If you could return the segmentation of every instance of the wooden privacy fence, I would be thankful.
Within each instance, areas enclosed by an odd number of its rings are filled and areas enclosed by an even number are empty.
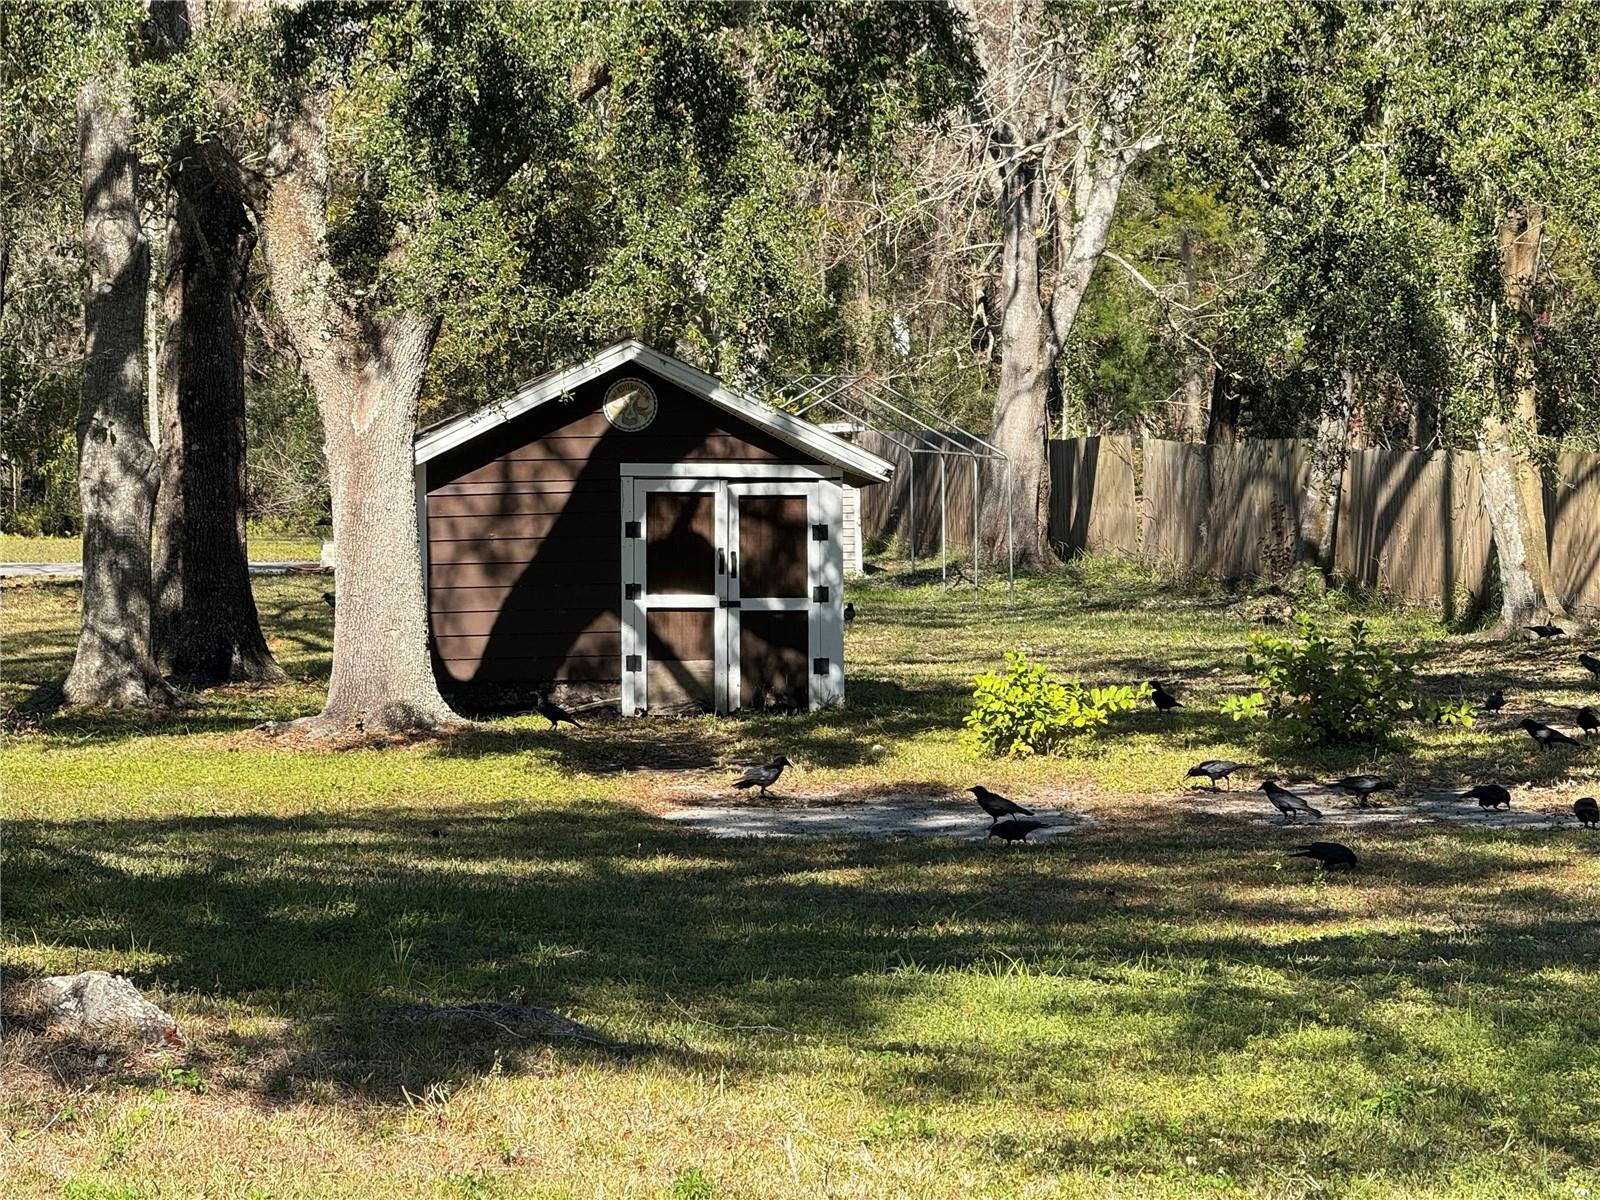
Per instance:
[[[1087,551],[1135,555],[1222,579],[1280,575],[1291,563],[1309,464],[1310,442],[1288,439],[1212,445],[1146,439],[1137,446],[1124,434],[1051,442],[1051,540],[1069,554]],[[1351,451],[1342,478],[1333,558],[1338,572],[1355,582],[1411,602],[1451,604],[1468,596],[1481,596],[1492,583],[1491,537],[1484,509],[1476,454],[1429,453],[1379,448]],[[1575,608],[1600,611],[1600,454],[1561,453],[1546,487],[1545,505],[1552,568],[1565,601]],[[914,520],[918,555],[936,555],[939,546],[938,463],[919,457],[913,486],[905,452],[887,442],[862,444],[898,464],[895,483],[863,492],[863,531],[909,541]],[[946,471],[946,543],[952,551],[971,547],[971,463],[950,459]]]

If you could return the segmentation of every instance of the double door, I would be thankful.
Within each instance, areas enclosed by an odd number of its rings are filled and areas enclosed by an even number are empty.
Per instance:
[[[843,695],[839,483],[819,478],[709,479],[643,475],[623,478],[623,712],[756,709],[805,710]]]

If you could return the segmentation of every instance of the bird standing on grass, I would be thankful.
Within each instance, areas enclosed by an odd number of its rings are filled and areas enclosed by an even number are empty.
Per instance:
[[[1459,800],[1476,799],[1482,808],[1491,809],[1502,807],[1510,809],[1512,797],[1509,790],[1499,784],[1482,784],[1468,789],[1458,796]]]
[[[563,722],[569,723],[576,728],[582,728],[581,724],[565,709],[549,699],[548,695],[541,693],[538,698],[536,706],[536,711],[550,721],[550,727],[553,731]]]
[[[1392,790],[1398,787],[1398,781],[1391,777],[1363,774],[1330,781],[1326,786],[1351,793],[1357,797],[1357,807],[1368,807],[1371,796],[1380,791]]]
[[[856,611],[853,602],[847,602],[843,610],[843,620],[847,630],[851,627],[856,616]]]
[[[1161,680],[1151,680],[1147,682],[1151,690],[1151,700],[1157,710],[1162,713],[1166,713],[1173,709],[1183,705],[1168,691]]]
[[[1564,636],[1566,631],[1560,627],[1552,624],[1543,624],[1541,625],[1526,625],[1526,629],[1534,633],[1538,639],[1542,640],[1559,636]]]
[[[1325,870],[1341,868],[1352,869],[1358,864],[1357,856],[1350,848],[1340,843],[1319,841],[1304,845],[1288,855],[1288,857],[1304,857],[1315,860]]]
[[[1596,677],[1600,677],[1600,658],[1588,653],[1579,653],[1577,662]]]
[[[1263,781],[1262,790],[1276,809],[1284,815],[1285,824],[1292,820],[1297,821],[1300,813],[1307,813],[1320,819],[1323,813],[1311,806],[1305,799],[1280,785],[1275,777],[1268,777]]]
[[[732,786],[736,789],[758,788],[760,796],[766,796],[767,790],[777,782],[785,767],[793,764],[781,753],[768,763],[749,766]]]
[[[998,822],[1003,818],[1018,815],[1032,815],[1033,811],[1017,804],[1009,799],[991,791],[981,785],[967,789],[975,798],[978,804],[993,820]]]
[[[1580,823],[1586,828],[1593,828],[1600,824],[1600,803],[1593,797],[1581,797],[1573,802],[1573,811]]]
[[[1233,773],[1241,768],[1241,764],[1228,760],[1206,760],[1187,770],[1185,778],[1203,777],[1209,780],[1213,789],[1217,788],[1218,780],[1225,780]]]
[[[1594,735],[1600,728],[1600,713],[1594,706],[1583,706],[1577,710],[1576,719],[1578,725],[1586,737]]]
[[[325,591],[322,595],[322,599],[325,604],[332,609],[336,608],[336,597],[334,592]]]
[[[1481,707],[1483,712],[1491,714],[1498,714],[1504,707],[1506,702],[1503,689],[1496,689],[1487,696]]]
[[[1578,742],[1565,733],[1551,726],[1528,718],[1519,722],[1519,726],[1533,738],[1542,751],[1552,745],[1564,744],[1577,746]]]
[[[990,826],[988,838],[1000,837],[1008,846],[1018,841],[1025,841],[1030,833],[1046,827],[1044,822],[1016,817],[997,821]]]

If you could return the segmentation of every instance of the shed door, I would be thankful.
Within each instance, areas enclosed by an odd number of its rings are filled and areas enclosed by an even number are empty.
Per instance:
[[[729,559],[728,596],[730,603],[727,692],[731,708],[808,710],[811,696],[810,676],[817,642],[815,624],[819,542],[812,535],[819,486],[813,482],[729,482],[727,508]]]
[[[624,644],[625,676],[632,674],[635,706],[660,712],[689,709],[716,711],[724,706],[717,686],[725,674],[725,636],[721,602],[724,596],[725,552],[720,543],[725,500],[716,480],[641,480],[636,483],[633,511],[640,525],[636,536],[623,541],[634,557],[623,577],[634,582],[624,604],[635,608],[632,644]]]

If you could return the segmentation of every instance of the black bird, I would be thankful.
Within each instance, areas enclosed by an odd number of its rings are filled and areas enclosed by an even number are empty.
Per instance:
[[[1481,706],[1483,711],[1492,714],[1497,714],[1502,710],[1506,703],[1503,689],[1497,689],[1488,695]]]
[[[1148,685],[1151,689],[1151,700],[1158,711],[1165,713],[1176,707],[1182,707],[1181,702],[1167,691],[1161,680],[1149,680]]]
[[[1001,795],[995,793],[980,785],[968,789],[974,796],[978,804],[993,820],[998,821],[1002,818],[1015,815],[1033,815],[1033,810],[1021,806]]]
[[[1578,725],[1583,731],[1586,738],[1600,730],[1600,713],[1592,706],[1583,706],[1577,710],[1576,719]]]
[[[1304,857],[1315,860],[1324,869],[1353,869],[1358,863],[1357,856],[1350,848],[1340,843],[1319,841],[1304,845],[1288,855],[1288,857]]]
[[[988,838],[999,837],[1009,845],[1017,841],[1024,841],[1030,833],[1045,827],[1045,823],[1035,820],[1013,817],[993,823],[988,833]]]
[[[1573,802],[1573,811],[1582,825],[1587,828],[1593,828],[1600,824],[1600,803],[1593,797],[1581,797]]]
[[[843,620],[847,629],[851,626],[856,616],[856,611],[853,602],[847,602],[843,610]]]
[[[1549,725],[1528,718],[1519,722],[1519,726],[1533,738],[1541,750],[1557,744],[1578,745],[1577,741],[1565,733]]]
[[[1460,794],[1459,799],[1476,799],[1482,808],[1489,809],[1501,807],[1510,808],[1512,796],[1509,790],[1497,784],[1476,785]]]
[[[332,609],[336,609],[336,597],[334,592],[325,591],[322,595],[322,600]]]
[[[536,711],[550,721],[550,729],[556,729],[562,721],[569,723],[576,728],[582,728],[581,724],[564,708],[550,700],[547,695],[540,694],[536,707]]]
[[[1283,814],[1286,823],[1292,819],[1297,821],[1300,813],[1308,813],[1320,819],[1323,813],[1311,806],[1304,798],[1279,785],[1275,777],[1268,777],[1263,781],[1262,789],[1275,808]]]
[[[768,763],[749,766],[733,785],[734,789],[745,789],[753,786],[758,788],[760,795],[765,796],[768,788],[777,782],[785,767],[793,764],[781,753]]]
[[[1357,807],[1367,807],[1371,797],[1377,792],[1396,789],[1399,781],[1391,777],[1363,774],[1343,778],[1329,782],[1327,786],[1354,794],[1357,798]]]
[[[325,527],[330,527],[334,524],[331,515],[323,515],[314,522],[314,527],[320,528]]]
[[[1566,631],[1560,627],[1550,624],[1528,625],[1524,627],[1535,634],[1541,640],[1565,635]]]
[[[1578,657],[1578,663],[1595,676],[1600,677],[1600,658],[1588,653],[1580,653]]]
[[[1241,764],[1228,760],[1206,760],[1187,770],[1185,778],[1196,777],[1206,777],[1214,790],[1217,786],[1218,780],[1225,780],[1233,773],[1241,768]]]

